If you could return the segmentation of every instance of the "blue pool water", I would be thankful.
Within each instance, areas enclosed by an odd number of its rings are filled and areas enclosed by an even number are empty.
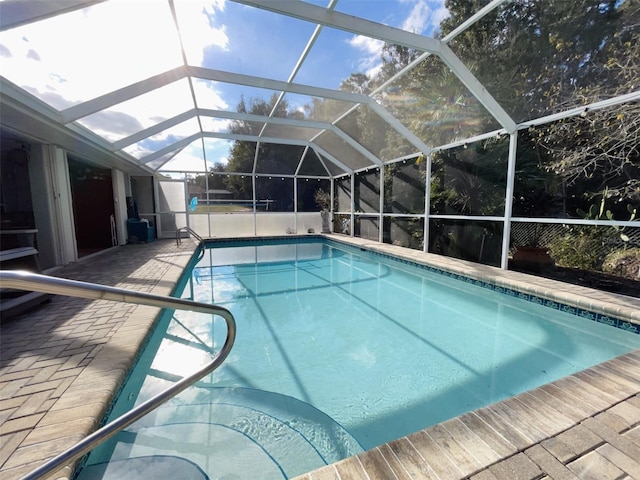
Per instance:
[[[185,278],[182,297],[224,306],[234,314],[237,324],[237,341],[228,359],[218,370],[90,455],[84,471],[85,478],[135,478],[131,472],[146,467],[145,478],[153,471],[175,474],[180,478],[289,478],[466,412],[549,382],[640,347],[640,335],[537,304],[335,242],[309,239],[300,242],[284,241],[218,244],[202,251]],[[113,408],[112,417],[150,397],[211,359],[210,345],[219,350],[227,332],[223,321],[199,313],[177,312],[164,317]]]

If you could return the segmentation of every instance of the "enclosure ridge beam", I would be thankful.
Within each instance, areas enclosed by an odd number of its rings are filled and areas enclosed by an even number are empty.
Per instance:
[[[189,75],[202,79],[262,88],[278,91],[282,91],[317,97],[329,98],[352,103],[367,103],[369,96],[331,89],[293,83],[248,75],[229,72],[201,67],[189,66],[185,67]]]
[[[289,126],[296,126],[305,128],[322,129],[330,128],[331,124],[327,122],[307,120],[301,120],[292,118],[280,117],[271,117],[266,115],[262,115],[229,111],[225,111],[209,109],[202,109],[200,108],[195,110],[198,115],[234,120],[262,122],[266,123]]]
[[[435,53],[440,53],[441,44],[439,40],[413,33],[400,29],[350,15],[302,2],[293,2],[289,0],[232,0],[238,3],[244,4],[318,24],[327,26],[391,43]]]
[[[206,138],[214,138],[231,140],[252,142],[259,143],[259,142],[266,143],[276,143],[288,145],[304,146],[309,145],[309,142],[304,140],[290,139],[285,139],[273,137],[260,137],[256,135],[237,134],[217,132],[203,132],[202,136]]]

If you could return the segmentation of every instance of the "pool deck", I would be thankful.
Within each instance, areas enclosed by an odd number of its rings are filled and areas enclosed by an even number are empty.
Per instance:
[[[640,479],[640,349],[518,396],[474,411],[299,477],[298,480],[451,479]],[[0,480],[18,479],[95,430],[158,314],[159,308],[58,296],[32,311],[0,323]],[[113,248],[50,273],[62,277],[164,295],[170,294],[195,248],[195,242],[186,239],[179,248],[172,240],[159,240],[151,243]],[[640,324],[640,300],[526,275],[367,241],[338,236],[349,243],[419,261],[489,283],[624,320],[632,324]],[[58,479],[71,477],[71,465],[48,477]]]

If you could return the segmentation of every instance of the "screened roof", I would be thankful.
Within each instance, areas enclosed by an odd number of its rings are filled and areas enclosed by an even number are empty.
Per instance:
[[[635,0],[619,0],[606,9],[602,2],[582,0],[457,1],[431,0],[105,0],[0,0],[0,55],[2,59],[2,126],[39,138],[40,124],[54,129],[56,137],[47,139],[83,153],[77,139],[100,150],[106,163],[133,173],[175,170],[203,172],[226,162],[236,141],[256,142],[253,172],[329,176],[358,171],[469,139],[515,131],[542,116],[584,107],[578,97],[545,103],[538,100],[579,82],[603,86],[601,100],[626,95],[638,99],[637,88],[607,93],[607,76],[562,78],[562,65],[593,61],[598,45],[588,45],[589,26],[600,25],[598,15],[619,14],[612,31],[596,38],[638,29],[638,8]],[[267,145],[286,145],[295,156],[295,163],[260,161]],[[564,18],[558,19],[557,10],[563,8]]]

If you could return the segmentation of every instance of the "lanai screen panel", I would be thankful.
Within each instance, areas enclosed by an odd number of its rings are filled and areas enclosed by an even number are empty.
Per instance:
[[[239,86],[233,85],[233,86],[220,82],[198,78],[192,78],[193,89],[197,107],[203,109],[208,109],[216,111],[220,110],[222,111],[235,110],[242,97],[242,90]]]
[[[362,52],[366,50],[366,45],[361,45],[364,40],[359,40],[358,35],[324,26],[309,53],[308,57],[301,67],[295,79],[297,83],[338,90],[342,82],[355,72],[365,73],[367,60],[362,61]]]
[[[328,161],[327,159],[321,159],[322,157],[315,153],[315,152],[312,148],[308,148],[302,159],[302,162],[298,171],[298,175],[305,176],[318,176],[325,177],[329,176],[330,170],[328,165],[325,167]]]
[[[297,113],[302,114],[304,119],[313,121],[326,122],[331,123],[359,104],[357,103],[329,98],[312,97],[299,94],[287,93],[284,98],[290,108]],[[273,116],[284,116],[282,112],[275,112]]]
[[[215,171],[227,171],[229,156],[231,151],[235,144],[235,142],[231,140],[212,138],[204,138],[204,154],[207,160],[208,170],[215,165]]]
[[[326,131],[313,141],[316,144],[351,169],[355,170],[372,166],[373,162],[351,145],[334,133],[329,131]]]
[[[194,91],[198,108],[203,109],[212,110],[214,114],[217,111],[237,113],[250,113],[267,116],[270,114],[273,104],[280,93],[279,91],[250,85],[244,85],[206,79],[198,78],[194,80]],[[288,112],[282,115],[283,116],[288,116]]]
[[[202,152],[202,140],[199,139],[192,142],[188,145],[172,155],[170,159],[159,168],[160,171],[176,171],[199,172],[209,171],[213,165],[211,161],[205,161]]]
[[[146,165],[155,170],[179,170],[179,168],[164,168],[165,166],[170,165],[169,163],[179,152],[182,148],[177,148],[170,152],[164,154],[156,158],[144,162]]]
[[[304,153],[304,147],[300,146],[266,143],[261,142],[256,161],[256,173],[277,174],[293,175],[295,173]]]
[[[114,142],[170,119],[184,112],[194,108],[188,80],[185,78],[148,92],[112,106],[101,111],[78,120],[80,124],[100,135],[110,142]]]
[[[227,119],[213,116],[204,116],[202,115],[198,117],[201,123],[203,132],[207,132],[225,134],[230,133],[231,130],[232,120]],[[261,128],[261,124],[257,124],[255,128],[257,129]]]
[[[2,75],[52,107],[61,110],[179,66],[183,64],[177,31],[173,22],[168,2],[144,2],[108,1],[5,31],[0,33],[0,43],[9,51],[4,54]]]
[[[504,215],[509,142],[508,136],[474,142],[470,144],[436,152],[432,156],[431,199],[430,205],[432,214],[452,214],[477,216]]]
[[[416,152],[418,149],[402,136],[367,105],[361,105],[337,122],[336,126],[362,145],[366,149],[377,157],[384,161],[388,161]]]
[[[342,166],[337,164],[325,155],[319,152],[315,152],[321,160],[323,164],[327,169],[330,173],[331,176],[335,176],[342,175],[346,173]]]
[[[137,159],[144,162],[144,157],[159,151],[164,148],[170,148],[177,142],[192,136],[196,136],[200,133],[200,128],[196,119],[192,118],[173,126],[133,144],[124,147],[123,150]]]
[[[375,95],[377,101],[414,134],[428,145],[434,147],[446,144],[500,128],[499,124],[495,120],[443,62],[436,55],[431,55],[414,68],[386,87],[379,93]]]
[[[266,123],[263,133],[263,136],[267,137],[287,139],[294,140],[309,141],[323,131],[317,128],[309,128],[297,126],[285,125],[281,125],[274,123]]]
[[[525,2],[506,2],[485,18],[471,27],[466,35],[461,35],[450,43],[450,47],[472,70],[477,77],[516,122],[522,122],[637,90],[638,66],[630,68],[629,61],[640,55],[640,11],[637,0],[623,0],[615,2],[602,2],[594,0],[582,0],[551,2],[538,0]]]

